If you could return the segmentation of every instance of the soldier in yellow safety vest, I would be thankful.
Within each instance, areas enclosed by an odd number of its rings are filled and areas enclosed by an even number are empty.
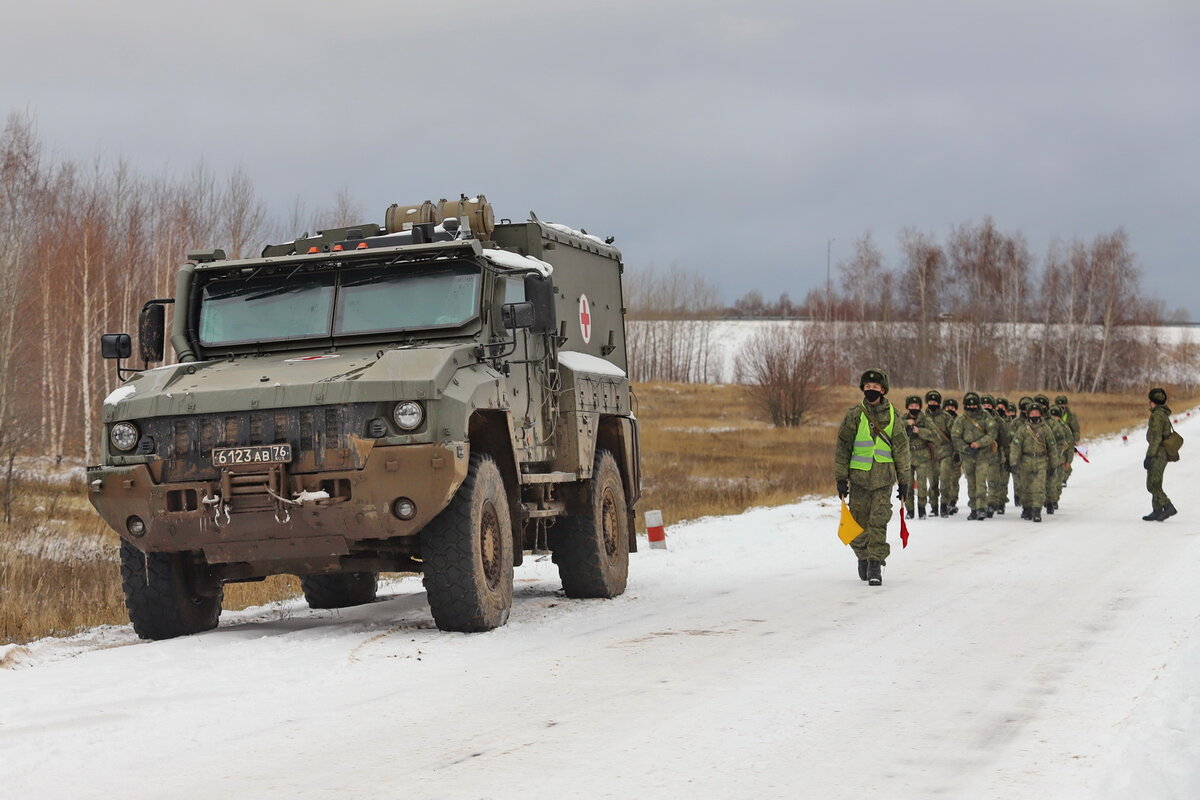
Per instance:
[[[849,543],[857,556],[859,577],[873,587],[882,584],[882,569],[891,550],[886,537],[886,526],[891,516],[891,494],[893,485],[902,507],[912,482],[910,448],[903,421],[886,398],[889,382],[883,370],[871,369],[862,374],[859,386],[865,396],[861,403],[848,409],[838,432],[834,461],[834,476],[839,497],[848,498],[850,513],[865,531]]]

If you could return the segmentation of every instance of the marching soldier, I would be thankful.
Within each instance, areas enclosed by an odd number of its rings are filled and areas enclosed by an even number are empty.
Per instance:
[[[1052,484],[1047,485],[1047,513],[1053,513],[1057,511],[1065,481],[1064,477],[1068,462],[1069,451],[1073,450],[1071,430],[1061,418],[1062,409],[1056,405],[1049,408],[1049,415],[1044,419],[1044,424],[1049,424],[1053,429],[1059,444],[1059,458],[1054,464],[1056,476]]]
[[[932,447],[933,457],[930,469],[930,513],[944,518],[950,515],[951,484],[956,481],[953,471],[954,450],[951,439],[950,429],[953,418],[950,414],[942,409],[942,394],[936,390],[930,390],[925,395],[926,408],[918,419],[917,427],[918,435]],[[953,497],[956,502],[958,492],[954,490]]]
[[[910,455],[914,477],[915,491],[909,491],[905,505],[908,519],[914,519],[914,505],[920,519],[926,519],[926,505],[929,498],[931,470],[934,461],[931,445],[920,436],[918,427],[922,410],[922,398],[918,395],[913,395],[906,398],[905,402],[907,413],[904,419],[910,447]],[[933,485],[933,503],[936,504],[937,482],[934,476]]]
[[[1068,426],[1073,436],[1067,451],[1067,459],[1063,481],[1064,487],[1068,482],[1073,470],[1073,463],[1076,453],[1076,448],[1080,440],[1080,425],[1077,415],[1069,409],[1068,398],[1064,395],[1058,395],[1055,399],[1056,406],[1062,409],[1061,419]]]
[[[1007,483],[1008,472],[1004,468],[1005,452],[1009,443],[1007,425],[998,416],[995,409],[995,398],[985,394],[980,397],[981,409],[996,421],[996,445],[988,460],[988,467],[986,517],[1004,513],[1004,493],[1003,484]]]
[[[953,515],[958,513],[957,501],[959,497],[960,487],[962,475],[961,458],[951,439],[952,454],[950,459],[949,484],[942,489],[943,495],[947,496],[948,514]],[[959,409],[958,402],[954,397],[945,398],[944,405],[945,412],[950,418],[951,426],[957,418]],[[949,490],[948,496],[945,494]]]
[[[1051,433],[1042,421],[1042,411],[1036,404],[1030,406],[1025,419],[1015,424],[1009,451],[1009,460],[1020,487],[1019,496],[1024,504],[1021,518],[1041,523],[1041,509],[1045,499],[1045,473],[1055,445]]]
[[[1148,395],[1150,402],[1150,413],[1147,430],[1147,453],[1143,463],[1144,468],[1147,472],[1147,490],[1152,494],[1153,512],[1141,518],[1146,521],[1164,521],[1178,512],[1163,489],[1163,478],[1168,457],[1161,443],[1173,430],[1170,419],[1171,410],[1166,406],[1167,396],[1163,388],[1153,388]]]
[[[982,520],[990,516],[987,510],[987,492],[991,459],[996,447],[996,421],[992,416],[983,411],[978,393],[968,392],[963,399],[963,415],[957,418],[952,427],[952,438],[961,459],[963,472],[967,479],[968,495],[971,512],[967,519]]]
[[[847,410],[838,433],[834,462],[834,474],[838,495],[843,498],[849,496],[850,513],[865,530],[850,543],[858,559],[859,577],[873,587],[882,584],[882,569],[891,550],[886,538],[886,526],[891,516],[891,494],[893,485],[902,504],[907,499],[912,480],[910,449],[904,425],[885,397],[888,390],[888,377],[882,370],[869,369],[859,379],[864,401]]]

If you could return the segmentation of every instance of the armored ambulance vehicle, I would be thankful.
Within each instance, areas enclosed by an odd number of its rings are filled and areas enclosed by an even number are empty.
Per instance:
[[[621,253],[608,242],[564,226],[495,219],[485,197],[390,207],[379,223],[329,230],[265,248],[259,258],[229,261],[221,250],[191,253],[178,273],[174,298],[148,300],[139,319],[140,370],[121,366],[133,351],[129,334],[105,334],[101,349],[127,380],[103,402],[103,464],[88,468],[89,499],[119,536],[123,591],[134,630],[143,638],[164,639],[217,626],[225,584],[280,574],[298,574],[309,606],[334,609],[373,601],[379,572],[421,572],[435,622],[442,630],[483,631],[505,624],[512,604],[513,570],[527,550],[551,551],[567,597],[608,598],[624,592],[634,536],[633,510],[640,493],[638,431],[627,380]],[[172,307],[169,339],[178,363],[150,368],[164,359],[167,305]]]

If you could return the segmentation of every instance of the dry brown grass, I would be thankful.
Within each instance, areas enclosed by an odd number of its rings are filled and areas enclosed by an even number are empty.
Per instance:
[[[738,513],[748,508],[792,502],[806,495],[832,493],[831,464],[834,431],[846,408],[862,397],[854,387],[828,388],[819,400],[811,422],[800,428],[774,428],[754,417],[754,405],[742,387],[687,384],[642,384],[635,387],[642,438],[644,491],[638,510],[661,509],[668,524],[707,515]],[[33,481],[21,484],[12,525],[0,524],[0,644],[26,641],[48,635],[65,635],[93,625],[126,623],[117,558],[118,537],[104,526],[87,501],[82,480],[72,484]],[[1071,405],[1083,421],[1084,435],[1093,437],[1145,424],[1145,394],[1071,395]],[[224,608],[237,609],[299,595],[299,581],[291,576],[276,576],[263,582],[227,585]],[[1194,406],[1198,398],[1167,389],[1177,410]],[[900,406],[907,394],[924,394],[924,388],[894,387],[888,396]],[[1012,401],[1030,392],[1008,392]]]

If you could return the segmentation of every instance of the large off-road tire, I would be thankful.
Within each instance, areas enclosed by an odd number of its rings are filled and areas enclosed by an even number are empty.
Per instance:
[[[140,638],[158,640],[207,631],[217,627],[224,592],[218,584],[201,591],[201,577],[186,553],[144,553],[123,540],[120,550],[122,585],[127,610],[134,629]]]
[[[629,518],[621,474],[611,453],[606,450],[598,450],[595,457],[592,478],[590,482],[587,513],[562,517],[551,530],[551,545],[565,594],[573,598],[611,598],[622,594],[626,587],[629,563]]]
[[[350,573],[302,575],[300,579],[303,592],[309,607],[315,609],[336,609],[372,603],[376,599],[377,583],[377,572],[356,572]]]
[[[447,631],[474,632],[495,629],[507,621],[512,603],[513,577],[513,537],[509,506],[501,473],[489,454],[472,454],[468,475],[450,503],[421,533],[421,557],[423,561],[424,583],[433,617],[438,628]]]

